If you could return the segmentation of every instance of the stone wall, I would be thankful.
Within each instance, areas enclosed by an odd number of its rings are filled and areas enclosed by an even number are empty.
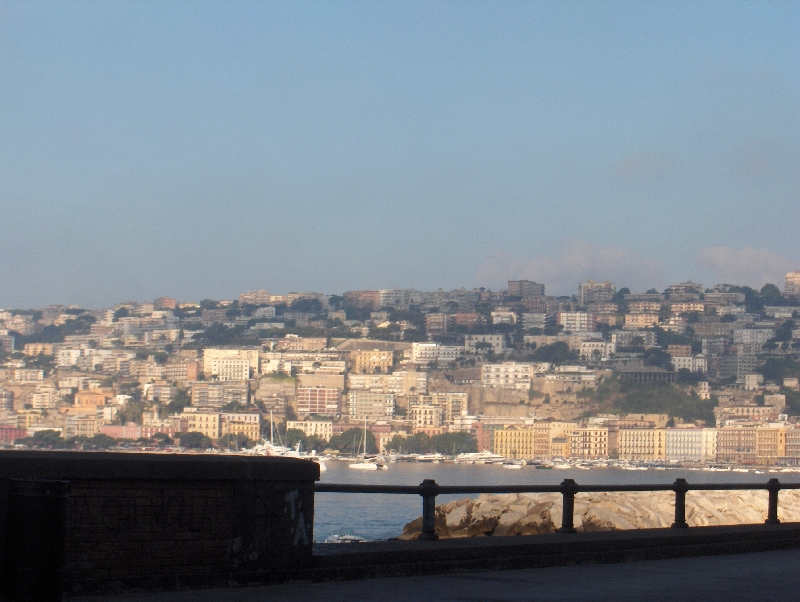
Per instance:
[[[0,498],[3,502],[0,526],[6,525],[9,478],[66,479],[70,484],[66,521],[64,579],[66,592],[77,593],[116,591],[135,589],[166,589],[267,582],[287,579],[290,572],[310,567],[314,508],[313,485],[320,475],[317,463],[294,459],[204,455],[91,453],[75,452],[10,452],[0,452]],[[5,528],[0,533],[0,550],[5,550]]]

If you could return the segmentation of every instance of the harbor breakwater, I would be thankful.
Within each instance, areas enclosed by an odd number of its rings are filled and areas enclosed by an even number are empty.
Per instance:
[[[556,493],[532,494],[484,494],[477,497],[452,501],[436,507],[435,531],[440,538],[454,538],[545,534],[554,532],[561,526],[562,496]],[[580,532],[607,531],[669,527],[674,519],[675,494],[671,492],[616,492],[612,493],[582,493],[575,496],[574,527]],[[735,525],[763,523],[767,516],[768,495],[766,491],[695,491],[686,494],[686,521],[691,526]],[[800,490],[781,491],[778,517],[783,522],[800,522]],[[422,521],[421,516],[405,525],[399,540],[415,540],[421,531]]]

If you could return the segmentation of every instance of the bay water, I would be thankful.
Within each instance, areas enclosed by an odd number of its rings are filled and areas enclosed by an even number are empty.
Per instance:
[[[539,470],[532,466],[525,466],[518,470],[505,469],[498,465],[481,465],[442,463],[420,463],[400,462],[388,464],[388,470],[366,471],[350,469],[347,462],[333,460],[326,462],[328,470],[321,473],[321,482],[345,484],[418,485],[425,479],[434,479],[438,485],[556,485],[566,478],[574,479],[578,484],[607,485],[634,484],[671,484],[678,478],[684,478],[690,483],[765,483],[771,478],[778,478],[781,482],[792,483],[800,482],[800,468],[797,473],[739,472],[729,471],[713,472],[694,469],[671,469],[625,470],[618,468],[564,469]],[[351,533],[372,540],[385,540],[400,535],[405,524],[420,516],[422,503],[420,495],[329,493],[316,493],[315,498],[314,539],[322,543],[330,534]],[[478,497],[461,495],[437,495],[437,504],[467,497]],[[702,491],[691,493],[688,495],[702,495]]]

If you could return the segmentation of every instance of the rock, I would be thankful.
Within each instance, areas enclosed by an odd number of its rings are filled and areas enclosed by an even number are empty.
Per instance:
[[[492,535],[500,536],[521,535],[522,527],[521,521],[527,516],[520,512],[509,511],[501,515]]]
[[[435,519],[435,531],[441,537],[469,537],[498,535],[530,535],[555,532],[561,525],[562,498],[560,494],[516,494],[497,495],[483,494],[474,500],[468,498],[447,503],[437,507]],[[674,495],[670,492],[584,493],[576,496],[574,523],[578,531],[599,531],[669,527],[674,520]],[[690,526],[724,525],[762,523],[766,518],[768,497],[765,490],[737,492],[717,491],[688,492],[686,502],[686,518]],[[800,522],[800,490],[786,490],[779,493],[779,519],[786,522]],[[415,539],[421,530],[421,516],[406,525],[399,539]]]

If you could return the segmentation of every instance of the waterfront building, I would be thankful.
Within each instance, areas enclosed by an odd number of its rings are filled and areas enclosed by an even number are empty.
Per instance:
[[[199,432],[213,440],[220,438],[221,414],[217,412],[191,411],[196,409],[194,408],[184,409],[182,416],[187,420],[188,432]]]
[[[739,464],[756,464],[756,423],[751,423],[732,425],[717,429],[717,461],[726,463]]]
[[[569,455],[569,451],[567,443],[568,439],[578,426],[576,423],[539,421],[530,425],[509,427],[494,432],[494,453],[513,459],[548,459],[558,457],[565,457]]]
[[[760,465],[772,465],[776,464],[778,459],[786,456],[787,428],[779,426],[767,425],[762,425],[755,429],[756,435],[756,463]]]
[[[666,430],[666,460],[672,462],[697,462],[716,461],[716,429],[710,428],[671,428]]]
[[[603,459],[608,457],[609,447],[609,428],[597,425],[586,425],[575,429],[570,436],[570,456],[583,459]]]
[[[656,428],[652,429],[619,429],[617,443],[618,457],[623,460],[644,461],[651,461],[666,460],[667,443],[667,429]]]
[[[309,421],[287,421],[286,428],[300,430],[308,437],[315,437],[327,442],[333,435],[333,421],[328,421],[313,420]]]

